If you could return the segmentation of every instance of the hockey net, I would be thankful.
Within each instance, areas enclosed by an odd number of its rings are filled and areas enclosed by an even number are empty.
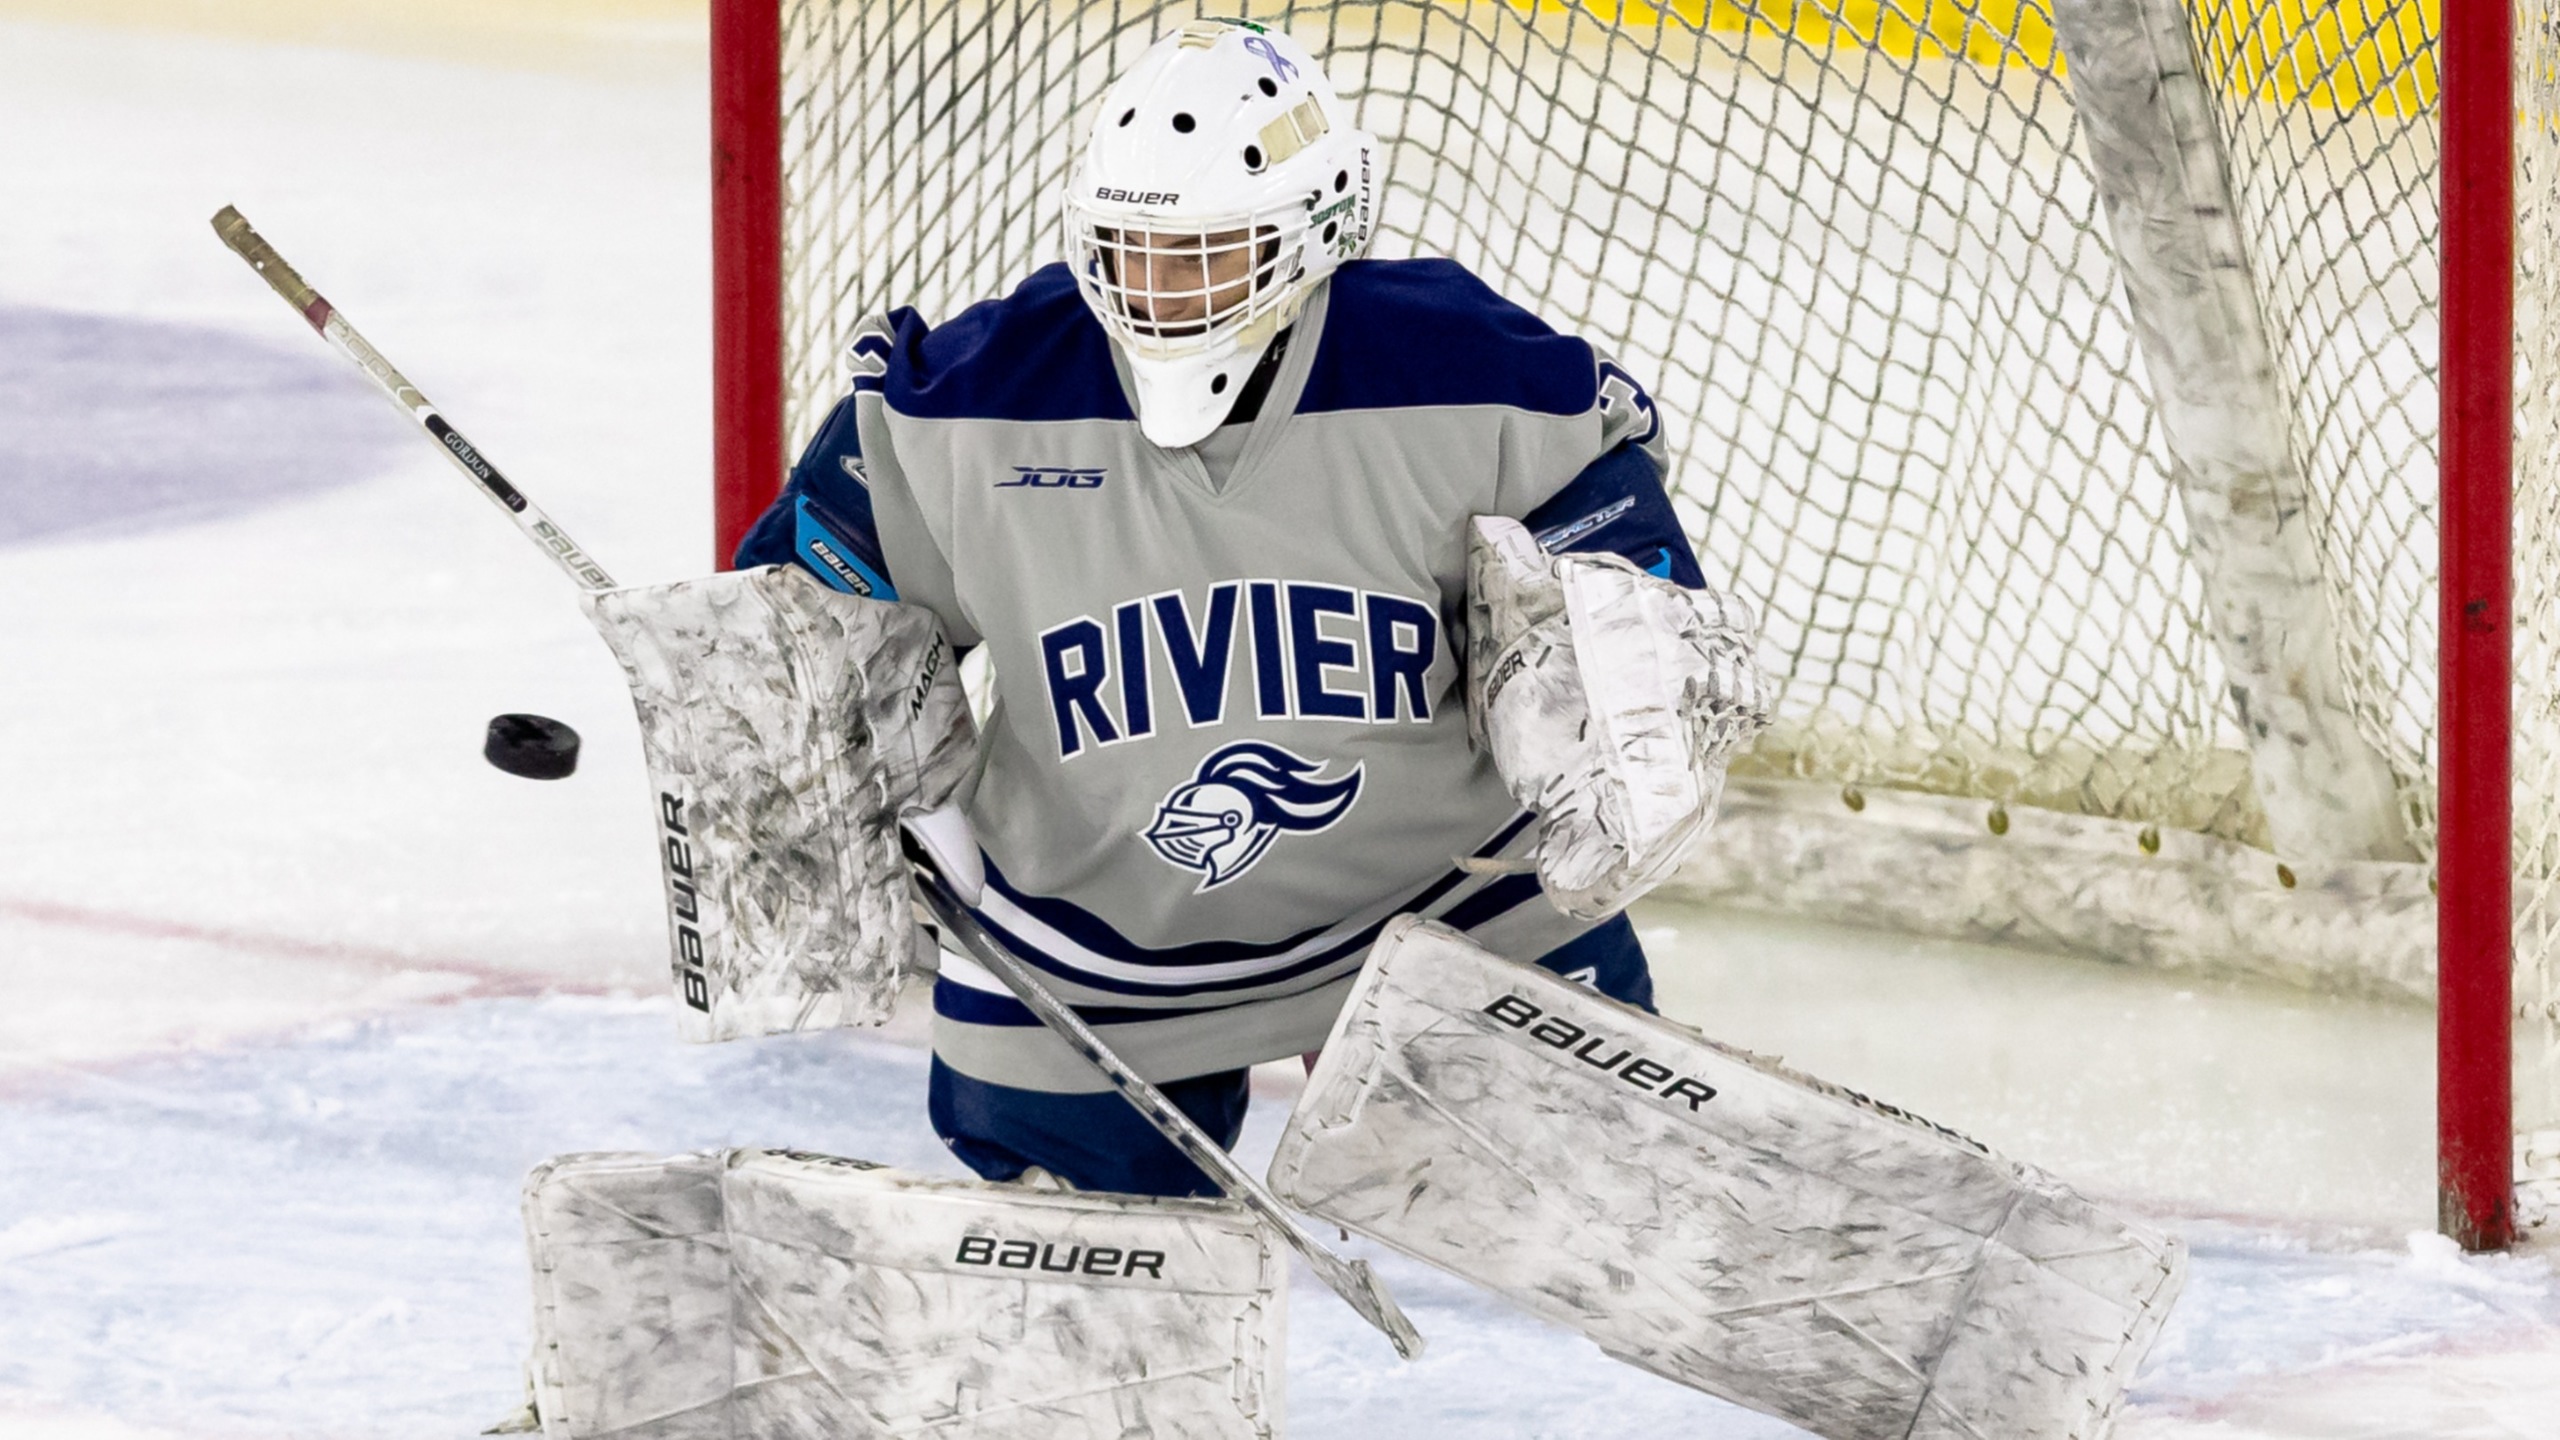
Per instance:
[[[1676,496],[1708,570],[1758,603],[1783,714],[1737,775],[1725,845],[1692,869],[1699,890],[1960,935],[2015,935],[2120,958],[2235,968],[2424,996],[2434,984],[2429,871],[2436,833],[2436,24],[2433,0],[2200,0],[2174,13],[2207,104],[2280,410],[2269,423],[2299,484],[2311,542],[2282,562],[2203,553],[2107,216],[2055,11],[2042,0],[1476,0],[1255,1],[1243,12],[1305,40],[1391,154],[1378,255],[1447,254],[1647,380],[1668,421]],[[796,451],[842,389],[841,348],[860,315],[904,303],[942,319],[1062,254],[1058,193],[1101,88],[1155,37],[1215,7],[1108,0],[783,0],[786,430]],[[2560,813],[2559,419],[2548,376],[2519,368],[2515,849],[2519,1153],[2560,1173]],[[2258,606],[2271,573],[2340,693],[2339,732],[2379,778],[2354,842],[2312,854],[2287,836],[2326,837],[2335,796],[2288,824],[2268,753],[2238,709],[2217,609]],[[2520,23],[2518,353],[2540,354],[2560,277],[2560,178],[2550,26]],[[1958,835],[1977,853],[1944,870]]]

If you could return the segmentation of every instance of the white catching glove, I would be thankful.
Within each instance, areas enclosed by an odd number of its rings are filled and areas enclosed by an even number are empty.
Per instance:
[[[1770,690],[1754,659],[1755,620],[1740,600],[1711,589],[1692,592],[1609,554],[1548,555],[1519,521],[1480,515],[1470,532],[1469,696],[1471,733],[1492,756],[1514,799],[1541,814],[1537,869],[1549,900],[1577,919],[1603,919],[1668,878],[1711,822],[1729,760],[1769,723]]]

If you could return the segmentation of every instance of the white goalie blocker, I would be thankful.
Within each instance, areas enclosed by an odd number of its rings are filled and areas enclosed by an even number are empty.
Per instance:
[[[897,819],[944,804],[971,774],[976,735],[949,647],[923,609],[837,593],[795,567],[763,567],[658,586],[617,589],[585,596],[587,612],[622,664],[638,712],[668,894],[672,975],[684,1037],[698,1042],[886,1021],[913,963],[915,925]]]
[[[1723,1046],[1532,967],[1501,959],[1443,927],[1405,917],[1389,924],[1356,984],[1272,1161],[1271,1187],[1292,1204],[1492,1290],[1640,1367],[1840,1440],[2088,1440],[2108,1432],[2123,1391],[2161,1327],[2183,1279],[2184,1249],[2176,1239],[2106,1214],[2051,1178],[1905,1113]]]
[[[1281,1428],[1287,1277],[1285,1257],[1269,1231],[1231,1201],[1149,1199],[918,1177],[856,1161],[764,1150],[705,1155],[560,1157],[528,1178],[524,1206],[535,1284],[534,1410],[543,1435],[591,1440],[812,1440],[874,1435],[931,1435],[944,1440],[1271,1440]]]

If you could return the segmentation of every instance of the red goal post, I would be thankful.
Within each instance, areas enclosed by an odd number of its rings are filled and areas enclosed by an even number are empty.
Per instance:
[[[1729,793],[1726,850],[1691,867],[1692,893],[1981,939],[2027,931],[2064,950],[2437,1000],[2441,1222],[2471,1247],[2513,1239],[2520,1172],[2560,1200],[2560,805],[2560,680],[2560,500],[2560,432],[2560,398],[2515,388],[2518,240],[2560,276],[2553,105],[2560,27],[2518,35],[2502,0],[2358,0],[2307,7],[2270,0],[1669,0],[1250,0],[1249,13],[1307,39],[1393,152],[1380,253],[1444,252],[1643,368],[1675,426],[1675,483],[1703,555],[1763,603],[1786,710]],[[1216,6],[1111,0],[712,0],[715,558],[724,565],[833,393],[832,348],[861,311],[912,302],[939,320],[1058,256],[1054,187],[1094,87],[1154,35]],[[1956,831],[2000,853],[1999,896],[1976,895],[1982,867],[1940,868]],[[2119,252],[2117,234],[2180,235],[2221,266]],[[1746,144],[1700,117],[1776,113]],[[1872,102],[1880,60],[1920,77]],[[1913,97],[1935,98],[1961,125],[1910,116]],[[2173,188],[2193,211],[2137,213]]]
[[[710,13],[713,265],[714,564],[724,569],[753,521],[780,490],[788,465],[784,429],[784,303],[781,0],[712,0]]]
[[[2472,1249],[2503,1249],[2516,1239],[2513,1038],[2516,920],[2513,888],[2514,534],[2516,167],[2514,11],[2506,0],[2453,0],[2442,15],[2440,486],[2438,961],[2438,1104],[2440,1228]]]

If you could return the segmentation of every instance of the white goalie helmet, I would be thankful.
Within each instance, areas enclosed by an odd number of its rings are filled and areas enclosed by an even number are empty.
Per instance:
[[[1106,93],[1081,162],[1070,177],[1064,203],[1069,261],[1085,299],[1130,364],[1142,432],[1160,447],[1193,445],[1218,427],[1277,334],[1296,319],[1310,290],[1341,263],[1364,252],[1374,225],[1379,164],[1375,140],[1359,130],[1314,59],[1290,37],[1243,21],[1200,20],[1159,41]]]

